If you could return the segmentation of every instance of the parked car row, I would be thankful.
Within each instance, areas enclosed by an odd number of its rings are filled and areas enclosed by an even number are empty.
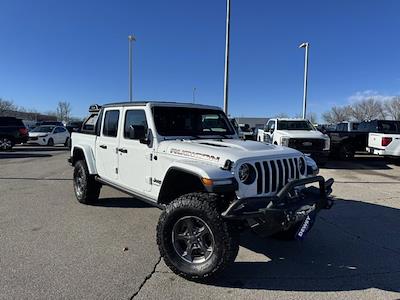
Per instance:
[[[14,117],[0,117],[0,150],[11,150],[15,144],[21,144],[25,143],[30,144],[45,145],[52,146],[58,144],[62,144],[66,146],[70,146],[70,134],[73,132],[80,132],[82,124],[82,122],[71,122],[64,126],[62,122],[52,121],[36,122],[34,126],[26,127],[22,120]]]

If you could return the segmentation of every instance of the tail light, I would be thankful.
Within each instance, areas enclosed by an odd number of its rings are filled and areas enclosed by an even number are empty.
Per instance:
[[[23,136],[28,135],[28,129],[26,128],[20,128],[18,129],[21,136],[22,134]]]
[[[382,146],[386,146],[390,144],[392,140],[392,138],[390,137],[382,137],[381,144]]]

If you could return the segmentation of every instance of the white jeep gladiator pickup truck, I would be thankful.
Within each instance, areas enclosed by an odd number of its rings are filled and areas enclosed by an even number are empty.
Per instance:
[[[98,200],[102,185],[108,185],[163,209],[157,228],[157,241],[161,255],[170,269],[184,278],[201,280],[215,274],[234,261],[238,251],[238,240],[240,231],[249,228],[263,235],[271,235],[282,238],[302,238],[311,227],[317,211],[331,207],[332,201],[329,196],[334,179],[325,180],[317,175],[318,168],[313,160],[293,149],[251,141],[241,141],[223,111],[216,107],[190,104],[159,102],[126,102],[90,107],[91,114],[82,127],[82,133],[73,133],[70,162],[74,166],[73,184],[77,200],[85,205]],[[316,182],[318,187],[308,185]]]
[[[306,119],[297,119],[282,118],[278,119],[270,119],[266,124],[264,129],[258,129],[257,138],[258,141],[289,147],[300,151],[311,156],[318,164],[322,165],[326,163],[329,155],[330,145],[330,138],[325,134],[319,131]]]

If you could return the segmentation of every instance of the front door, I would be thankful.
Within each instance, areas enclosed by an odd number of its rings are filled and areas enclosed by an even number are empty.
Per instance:
[[[118,140],[121,130],[119,130],[120,124],[120,110],[113,108],[109,108],[104,111],[101,129],[100,133],[96,140],[96,164],[98,175],[102,178],[115,183],[118,178]]]
[[[120,138],[119,147],[119,170],[120,182],[124,187],[142,194],[150,191],[152,182],[151,173],[152,149],[148,144],[129,136],[130,126],[144,126],[146,133],[148,130],[147,120],[145,111],[143,109],[127,108],[124,109],[123,126],[122,134]]]
[[[275,127],[275,122],[274,120],[270,120],[267,125],[267,128],[266,137],[265,141],[269,143],[273,143],[273,138]]]

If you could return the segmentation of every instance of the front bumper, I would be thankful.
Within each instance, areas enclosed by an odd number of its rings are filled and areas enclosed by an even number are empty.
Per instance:
[[[310,156],[312,158],[319,164],[324,163],[326,163],[328,160],[330,152],[329,150],[323,150],[321,151],[304,151],[303,153]]]
[[[313,212],[317,212],[322,209],[328,209],[332,207],[333,201],[328,197],[332,191],[333,179],[325,180],[321,175],[313,177],[292,181],[287,184],[273,197],[261,197],[237,199],[221,214],[225,219],[246,221],[253,230],[262,235],[270,235],[288,229],[293,225],[306,219],[309,214]],[[315,183],[319,182],[319,188],[312,186],[299,191],[296,187],[302,187],[307,184]]]

